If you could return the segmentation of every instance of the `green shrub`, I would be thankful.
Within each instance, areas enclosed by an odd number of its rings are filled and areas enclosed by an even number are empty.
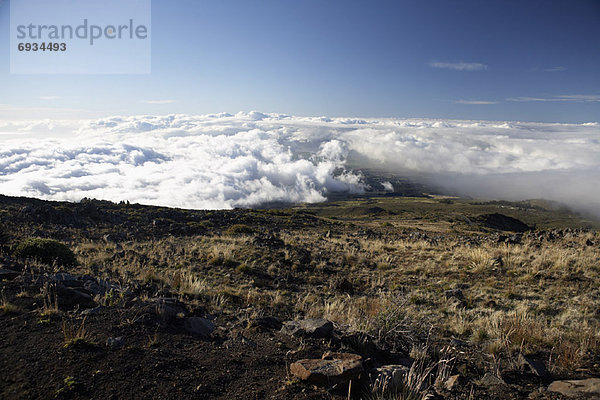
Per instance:
[[[245,263],[241,263],[243,264],[239,264],[236,268],[237,271],[241,273],[250,273],[252,270],[252,268]]]
[[[254,228],[253,230],[250,226],[243,224],[235,224],[228,228],[225,232],[227,235],[234,236],[241,235],[250,234],[254,233]]]
[[[454,201],[452,199],[448,198],[442,198],[444,199],[440,199],[439,202],[441,204],[454,204]]]
[[[17,245],[14,251],[15,256],[23,258],[31,258],[36,259],[44,263],[49,264],[57,263],[58,265],[71,266],[77,265],[77,260],[74,253],[64,244],[58,241],[52,239],[30,238],[22,241]]]

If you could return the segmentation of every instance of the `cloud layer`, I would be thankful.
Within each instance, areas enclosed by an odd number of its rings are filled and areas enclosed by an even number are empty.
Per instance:
[[[313,159],[297,157],[282,140],[279,130],[264,129],[253,122],[261,118],[261,114],[252,113],[235,116],[224,115],[197,117],[180,116],[152,117],[117,117],[81,123],[76,127],[71,123],[49,122],[0,125],[0,130],[12,135],[12,140],[6,140],[0,152],[0,193],[77,201],[84,197],[88,197],[191,208],[224,208],[257,206],[272,202],[312,202],[323,201],[328,191],[362,191],[360,176],[343,171],[343,164],[348,150],[343,143],[333,140],[321,143],[312,155]],[[13,138],[21,133],[23,138]]]
[[[600,127],[597,123],[581,124],[546,124],[534,123],[397,119],[313,118],[251,112],[234,114],[115,117],[91,121],[0,122],[0,193],[72,201],[87,197],[191,208],[217,208],[250,207],[272,202],[322,202],[331,191],[359,192],[366,190],[359,169],[372,168],[402,175],[417,174],[429,182],[457,193],[508,199],[544,198],[565,202],[585,210],[600,213]]]

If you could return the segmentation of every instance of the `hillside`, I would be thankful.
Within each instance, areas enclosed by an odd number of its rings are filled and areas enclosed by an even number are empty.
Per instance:
[[[63,398],[348,399],[506,399],[598,398],[598,381],[586,381],[588,394],[556,381],[600,378],[600,238],[597,222],[542,201],[492,202],[437,196],[407,197],[364,197],[286,208],[209,211],[174,209],[85,199],[77,204],[0,196],[0,398]]]

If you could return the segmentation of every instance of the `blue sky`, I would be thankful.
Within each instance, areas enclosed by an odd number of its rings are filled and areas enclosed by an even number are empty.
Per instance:
[[[9,5],[7,0],[0,0],[0,118],[79,117],[113,115],[187,113],[197,114],[254,110],[302,115],[381,117],[411,117],[568,122],[600,121],[600,0],[515,1],[447,0],[396,1],[250,0],[152,0],[152,73],[147,75],[10,75],[9,70]]]

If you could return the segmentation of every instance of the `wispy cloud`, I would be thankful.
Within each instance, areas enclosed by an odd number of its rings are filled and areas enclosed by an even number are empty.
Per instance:
[[[170,99],[162,99],[160,100],[147,100],[143,101],[144,103],[149,104],[171,104],[176,102],[176,100]]]
[[[39,99],[44,100],[56,100],[61,99],[61,96],[49,95],[51,96],[40,96]]]
[[[600,101],[600,95],[561,95],[563,96],[558,96],[561,100],[562,101],[579,101],[592,102],[596,102]]]
[[[556,66],[554,67],[543,69],[544,72],[559,72],[566,71],[567,69],[566,67],[562,66]]]
[[[457,104],[472,105],[486,105],[497,104],[497,102],[495,101],[474,100],[473,100],[457,100],[453,103]]]
[[[456,63],[438,62],[431,62],[427,64],[431,67],[435,68],[448,69],[460,71],[473,71],[484,70],[488,68],[488,66],[484,64],[480,63],[472,63],[460,62]]]
[[[507,98],[506,101],[519,102],[600,102],[600,95],[581,95],[564,95],[545,97],[521,97]]]

